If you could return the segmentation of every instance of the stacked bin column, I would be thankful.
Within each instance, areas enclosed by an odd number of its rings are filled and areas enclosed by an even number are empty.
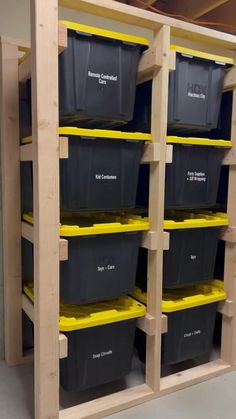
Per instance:
[[[68,46],[59,58],[59,108],[60,118],[59,137],[68,137],[68,158],[60,159],[60,213],[61,223],[58,229],[58,236],[68,241],[68,260],[60,262],[60,310],[59,329],[68,337],[68,358],[61,360],[61,383],[65,390],[73,391],[82,390],[122,378],[130,372],[134,343],[134,337],[137,318],[145,315],[146,309],[144,305],[126,294],[134,293],[138,255],[142,232],[149,229],[148,217],[131,213],[135,207],[140,163],[143,151],[144,143],[152,141],[149,133],[128,133],[112,130],[115,126],[125,124],[132,120],[135,94],[138,63],[143,50],[148,47],[148,40],[141,38],[104,30],[71,22],[63,21],[68,31]],[[31,162],[22,162],[21,167],[22,203],[22,216],[24,221],[32,225],[34,221],[33,210],[33,168]],[[32,141],[31,134],[31,81],[29,80],[20,87],[21,99],[21,142],[23,146]],[[23,266],[24,292],[30,300],[34,301],[33,266],[33,245],[24,239],[22,243]]]
[[[216,129],[218,125],[226,67],[234,63],[230,58],[216,56],[175,45],[169,47],[176,52],[176,70],[169,75],[168,127],[167,146],[172,148],[172,162],[166,164],[165,193],[165,213],[164,230],[169,233],[170,250],[164,252],[163,275],[163,312],[168,315],[169,325],[168,332],[162,337],[162,365],[174,364],[210,353],[217,309],[217,301],[225,298],[222,281],[213,281],[217,250],[221,227],[228,224],[225,208],[220,206],[217,200],[222,164],[226,151],[231,145],[230,140],[216,138]],[[128,124],[129,129],[150,132],[151,110],[151,82],[146,82],[138,87],[133,121]],[[141,248],[138,262],[136,298],[145,303],[147,286],[147,253]],[[137,198],[143,214],[148,205],[148,189],[149,167],[142,167],[140,171],[139,185]],[[140,353],[140,347],[145,348],[145,337],[138,330],[136,345]],[[176,321],[172,322],[174,316]]]

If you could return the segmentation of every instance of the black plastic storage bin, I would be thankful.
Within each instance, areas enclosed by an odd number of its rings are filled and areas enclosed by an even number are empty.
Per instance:
[[[189,49],[174,45],[170,48],[176,51],[176,70],[170,73],[169,80],[168,119],[168,131],[176,133],[178,132],[182,133],[205,132],[217,128],[219,113],[221,102],[226,64],[233,64],[232,58],[218,56]],[[152,82],[149,81],[137,86],[137,90],[133,121],[128,125],[128,129],[139,130],[146,132],[150,132],[151,118],[151,104]]]
[[[148,230],[149,226],[148,219],[137,216],[121,216],[110,214],[99,214],[90,214],[70,215],[62,217],[60,229],[60,236],[68,241],[68,261],[60,261],[60,298],[63,303],[75,304],[106,300],[133,292],[135,286],[135,282],[139,247],[141,240],[141,235],[143,230]],[[32,270],[33,248],[33,244],[24,240],[22,248],[23,272],[23,277],[29,280],[30,276],[29,270]],[[31,214],[24,214],[23,219],[28,222],[33,222]],[[32,271],[31,278],[34,276]]]
[[[208,131],[217,127],[222,96],[226,63],[233,64],[232,59],[192,50],[174,45],[170,48],[176,52],[176,70],[170,73],[169,82],[168,122],[168,129],[176,132],[177,130],[190,132],[199,131]]]
[[[231,136],[232,113],[233,97],[233,91],[226,91],[228,92],[224,92],[222,98],[220,111],[217,128],[212,130],[210,134],[211,139],[221,139],[230,140]],[[198,136],[205,136],[203,137],[209,136],[209,133],[199,133]]]
[[[175,211],[166,211],[165,215],[164,228],[169,234],[169,250],[164,251],[163,260],[163,288],[171,289],[172,288],[178,288],[214,279],[214,272],[216,260],[218,242],[220,235],[221,227],[229,225],[227,215],[222,213],[200,212]],[[145,292],[147,288],[147,249],[140,248],[136,282]]]
[[[168,332],[162,335],[162,365],[172,365],[210,353],[212,346],[213,338],[217,309],[217,302],[221,301],[226,299],[226,294],[223,288],[223,281],[215,280],[211,282],[182,289],[177,289],[164,293],[162,303],[162,312],[168,316]],[[146,341],[145,337],[139,333],[136,337],[135,343],[141,360],[144,360]],[[137,289],[133,295],[138,300],[144,303],[147,297],[140,289]]]
[[[19,83],[19,122],[20,134],[20,138],[24,138],[32,135],[32,121],[31,100],[31,79],[29,79],[24,82]]]
[[[131,208],[135,207],[140,162],[145,141],[149,141],[152,137],[148,134],[136,133],[125,133],[118,131],[96,130],[91,130],[69,127],[59,129],[59,135],[69,137],[69,154],[68,159],[60,159],[60,207],[61,211],[95,210],[107,210]],[[32,190],[32,162],[21,162],[22,172],[22,198],[24,211],[33,211],[32,193],[26,193],[26,191]],[[32,139],[28,137],[22,140],[23,145]]]
[[[222,162],[225,154],[225,147],[231,147],[231,141],[202,139],[195,138],[173,137],[168,136],[166,142],[173,145],[173,159],[172,163],[167,164],[166,170],[165,191],[165,208],[201,208],[214,207],[216,203]]]
[[[59,57],[59,87],[60,121],[63,125],[67,124],[74,125],[80,123],[84,126],[109,126],[124,123],[132,119],[133,115],[138,64],[141,52],[149,46],[147,39],[106,30],[66,21],[61,21],[68,29],[68,46]]]
[[[134,345],[134,339],[136,324],[136,319],[145,315],[146,311],[145,306],[128,296],[118,299],[95,304],[83,305],[61,305],[60,310],[59,330],[67,336],[68,342],[68,357],[60,361],[60,382],[63,388],[68,391],[79,391],[120,379],[130,372]],[[33,291],[32,286],[24,286],[24,293],[33,301]]]
[[[109,128],[125,124],[133,118],[133,113],[136,91],[137,71],[141,52],[148,48],[149,44],[148,40],[144,38],[66,21],[60,22],[68,28],[68,46],[59,56],[59,112],[60,126],[69,125],[93,128]],[[31,108],[31,78],[24,82],[20,83],[20,122],[21,138],[32,135]]]
[[[216,204],[221,171],[221,167],[224,156],[227,149],[233,145],[230,141],[218,140],[213,140],[202,138],[190,138],[184,137],[168,136],[166,142],[173,145],[173,156],[172,163],[166,164],[165,189],[165,209],[172,209],[213,208]],[[149,167],[143,164],[140,169],[138,185],[136,206],[148,207],[149,183]]]

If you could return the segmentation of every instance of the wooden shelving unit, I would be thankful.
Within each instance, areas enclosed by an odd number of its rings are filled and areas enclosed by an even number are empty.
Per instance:
[[[236,58],[236,37],[193,25],[182,22],[109,0],[60,0],[59,4],[65,7],[153,30],[153,41],[151,47],[142,57],[139,69],[139,81],[153,79],[151,134],[153,141],[145,150],[143,161],[150,163],[150,198],[149,207],[150,231],[143,235],[142,245],[148,249],[148,287],[147,316],[137,324],[147,335],[146,383],[141,385],[63,410],[59,411],[59,358],[67,357],[67,338],[58,331],[59,303],[59,261],[69,258],[66,240],[60,240],[58,236],[59,216],[59,158],[67,157],[67,138],[59,148],[58,129],[58,55],[67,45],[67,30],[58,24],[58,0],[33,0],[31,12],[31,50],[27,43],[2,37],[0,41],[1,162],[2,178],[5,308],[5,345],[6,361],[9,366],[32,361],[33,355],[22,353],[22,310],[34,321],[35,337],[34,362],[35,380],[35,419],[58,418],[62,419],[97,418],[104,416],[202,381],[234,369],[236,364],[236,151],[236,68],[229,69],[225,82],[225,89],[233,89],[233,106],[232,139],[234,146],[225,157],[224,164],[230,165],[229,175],[228,215],[231,226],[222,232],[222,239],[226,241],[225,266],[225,288],[227,292],[227,301],[219,305],[219,310],[223,315],[222,347],[220,359],[161,379],[160,370],[161,335],[167,331],[167,317],[161,314],[163,251],[168,251],[168,233],[163,231],[165,175],[165,165],[171,163],[171,147],[166,145],[168,90],[169,71],[175,71],[175,57],[169,47],[173,37],[181,45],[226,56]],[[30,75],[32,79],[32,96],[33,144],[25,146],[19,146],[19,131],[18,84]],[[32,160],[34,169],[34,227],[21,222],[20,193],[20,161]],[[22,294],[21,261],[21,236],[34,243],[34,270],[35,300],[34,307]],[[19,50],[29,51],[29,55],[19,64]]]

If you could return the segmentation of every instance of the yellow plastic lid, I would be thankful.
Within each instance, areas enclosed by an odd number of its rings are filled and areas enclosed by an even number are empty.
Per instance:
[[[59,135],[69,136],[88,137],[96,138],[111,139],[116,139],[132,141],[136,141],[141,140],[141,141],[150,142],[152,139],[151,134],[136,132],[126,132],[111,130],[89,129],[78,128],[74,127],[61,127],[58,129]],[[27,144],[32,142],[32,136],[29,136],[21,139],[21,144]]]
[[[223,281],[217,280],[207,282],[186,288],[171,290],[164,292],[163,296],[162,305],[162,310],[164,313],[168,313],[200,306],[221,301],[226,299],[226,294],[224,290],[224,285]]]
[[[192,210],[188,211],[184,210],[172,210],[170,209],[165,211],[163,227],[165,230],[184,229],[188,229],[199,228],[229,226],[229,220],[226,213],[209,211],[210,210]],[[142,208],[136,208],[130,211],[131,217],[142,217],[143,219],[147,218],[148,209]],[[125,215],[130,214],[126,210]]]
[[[60,307],[59,330],[62,332],[66,332],[98,326],[104,325],[136,318],[144,316],[146,313],[146,307],[131,297],[125,296],[120,298],[98,303],[77,305],[61,304]],[[24,286],[24,292],[31,301],[34,302],[34,291],[32,283]]]
[[[169,313],[192,308],[209,304],[224,300],[226,299],[226,293],[224,290],[224,285],[223,281],[217,280],[213,280],[211,281],[189,287],[178,289],[171,290],[163,292],[162,305],[162,313]],[[131,295],[142,303],[146,304],[147,300],[147,293],[142,291],[140,288],[136,287],[135,292]]]
[[[225,226],[229,225],[229,221],[227,215],[227,214],[219,212],[214,213],[210,211],[192,212],[188,212],[179,210],[169,210],[165,212],[164,229],[168,230],[181,229],[187,229],[213,227],[221,226]]]
[[[146,305],[147,303],[147,292],[143,291],[142,290],[142,289],[137,286],[136,285],[134,292],[133,291],[132,296],[140,302]]]
[[[107,38],[112,39],[138,44],[140,44],[147,47],[149,46],[149,41],[145,38],[112,31],[103,29],[102,28],[94,27],[78,23],[65,20],[61,20],[58,22],[64,25],[69,29],[80,32]]]
[[[220,63],[233,65],[234,63],[234,59],[229,57],[222,56],[204,52],[176,45],[172,44],[170,45],[170,49],[182,54],[200,58],[213,61]]]
[[[136,215],[129,214],[125,216],[109,213],[76,213],[78,214],[67,213],[62,216],[59,231],[60,236],[65,237],[105,234],[139,231],[149,230],[150,227],[149,222],[147,217],[143,217]],[[23,219],[33,225],[33,213],[23,214]]]
[[[167,136],[166,141],[167,143],[178,144],[198,145],[211,146],[224,147],[228,148],[232,147],[233,143],[231,141],[225,140],[215,140],[202,138],[186,137],[171,136]]]

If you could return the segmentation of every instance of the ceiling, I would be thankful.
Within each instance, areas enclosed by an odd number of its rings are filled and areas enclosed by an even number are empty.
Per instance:
[[[148,9],[148,6],[153,6],[161,11],[166,13],[169,15],[181,15],[189,19],[193,19],[195,21],[204,21],[211,22],[211,25],[204,25],[216,29],[236,34],[236,0],[141,0],[143,4],[140,3],[140,0],[117,0],[140,8]],[[225,24],[225,27],[221,24]]]

